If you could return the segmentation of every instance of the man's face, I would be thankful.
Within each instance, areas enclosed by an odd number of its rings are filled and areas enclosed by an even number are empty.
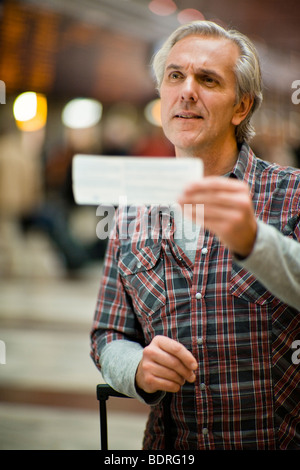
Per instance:
[[[160,89],[162,122],[163,128],[167,137],[175,146],[177,156],[183,156],[191,154],[201,156],[201,152],[205,150],[220,150],[228,142],[235,142],[235,127],[237,123],[236,108],[236,81],[234,68],[239,55],[239,50],[237,45],[227,39],[206,37],[191,35],[180,40],[172,48],[167,59],[163,81]]]

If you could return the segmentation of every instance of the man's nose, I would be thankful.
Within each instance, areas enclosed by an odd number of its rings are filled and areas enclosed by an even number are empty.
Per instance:
[[[194,78],[192,77],[187,77],[184,81],[182,85],[181,97],[182,101],[190,101],[197,102],[199,97],[198,96],[198,89],[197,84]]]

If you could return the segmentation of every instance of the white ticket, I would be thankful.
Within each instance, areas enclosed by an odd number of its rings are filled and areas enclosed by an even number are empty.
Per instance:
[[[81,205],[96,205],[103,204],[116,205],[168,205],[176,203],[183,190],[189,182],[199,180],[203,174],[203,164],[201,159],[195,158],[149,157],[134,157],[98,156],[78,154],[73,157],[72,167],[73,191],[75,202]]]

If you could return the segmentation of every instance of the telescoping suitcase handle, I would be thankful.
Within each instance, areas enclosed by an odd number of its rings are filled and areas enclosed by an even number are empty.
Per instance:
[[[107,413],[106,402],[110,396],[115,397],[131,399],[131,398],[115,390],[110,386],[106,384],[97,384],[97,398],[99,401],[100,423],[100,438],[101,450],[108,450],[107,431]],[[163,404],[163,415],[165,435],[165,448],[171,450],[172,447],[170,431],[171,427],[170,402],[171,398],[171,394],[167,393],[164,399]]]
[[[101,450],[108,450],[107,431],[107,413],[106,402],[109,398],[111,396],[123,398],[131,398],[118,392],[108,385],[106,384],[97,384],[97,398],[99,401],[100,423],[100,436]]]

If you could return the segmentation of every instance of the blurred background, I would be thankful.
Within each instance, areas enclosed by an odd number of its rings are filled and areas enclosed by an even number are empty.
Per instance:
[[[254,119],[257,133],[252,143],[255,152],[264,159],[300,168],[300,5],[298,0],[94,0],[10,0],[0,2],[0,329],[0,449],[99,449],[99,420],[95,386],[103,380],[89,356],[89,333],[97,297],[106,242],[97,238],[96,227],[99,220],[95,207],[75,205],[72,192],[71,165],[74,153],[113,155],[174,156],[173,148],[163,136],[159,119],[159,103],[149,65],[152,55],[169,33],[179,25],[194,19],[207,19],[238,29],[254,41],[260,53],[264,80],[264,104]],[[111,399],[109,405],[109,444],[112,449],[140,449],[148,409],[134,400]]]

